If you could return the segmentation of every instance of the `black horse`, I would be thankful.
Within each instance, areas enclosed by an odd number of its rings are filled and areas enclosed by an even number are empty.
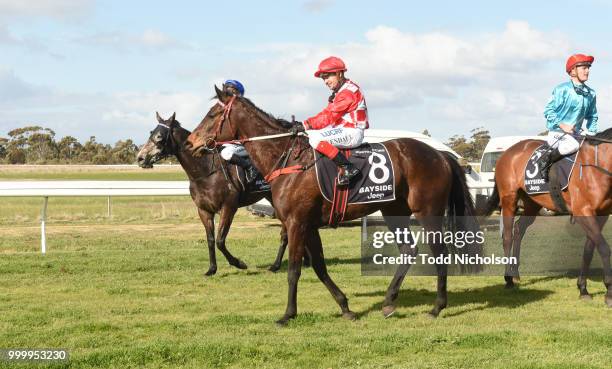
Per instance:
[[[215,274],[217,270],[215,244],[226,258],[229,264],[240,269],[247,269],[247,264],[232,255],[226,247],[225,241],[235,214],[238,208],[252,204],[264,198],[271,200],[270,192],[248,192],[244,190],[240,183],[233,165],[227,164],[216,154],[209,154],[199,158],[195,158],[190,151],[184,149],[184,145],[191,132],[181,127],[174,114],[166,121],[157,114],[158,125],[151,133],[149,139],[143,146],[138,154],[138,165],[143,168],[152,168],[153,164],[173,154],[178,160],[185,171],[190,181],[190,193],[206,231],[210,260],[210,266],[205,275],[210,276]],[[281,234],[281,242],[276,259],[268,269],[275,272],[279,270],[287,244],[287,236],[286,229],[282,225]],[[214,225],[214,217],[215,213],[220,213],[218,236],[215,240]]]

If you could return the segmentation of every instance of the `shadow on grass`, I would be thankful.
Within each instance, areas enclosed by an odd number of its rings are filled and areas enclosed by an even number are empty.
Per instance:
[[[457,311],[450,313],[443,312],[440,317],[449,317],[456,316],[471,312],[479,311],[491,308],[516,308],[545,299],[554,292],[550,290],[543,289],[525,288],[523,284],[520,288],[512,289],[505,289],[503,283],[490,286],[460,291],[448,291],[448,304],[454,308],[461,307],[465,307]],[[436,297],[436,292],[424,289],[416,290],[401,290],[399,296],[395,303],[396,307],[414,307],[418,306],[433,307]],[[362,293],[356,293],[355,296],[376,296],[380,297],[381,302],[374,304],[358,315],[366,315],[372,312],[380,312],[382,309],[382,302],[386,294],[386,290],[380,290]],[[396,313],[392,316],[397,317],[402,317],[406,315]]]
[[[361,258],[326,258],[325,260],[327,268],[334,265],[361,264]],[[287,272],[288,262],[286,259],[281,262],[281,267],[278,272]],[[273,259],[269,264],[258,264],[256,267],[259,269],[267,269],[273,263]],[[310,266],[307,267],[303,265],[303,268],[310,268]]]

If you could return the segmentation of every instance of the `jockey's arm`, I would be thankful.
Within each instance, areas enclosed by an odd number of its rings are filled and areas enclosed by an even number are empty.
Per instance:
[[[314,129],[321,129],[333,124],[340,122],[342,118],[348,111],[353,102],[354,97],[349,91],[341,91],[336,97],[333,102],[328,105],[325,109],[316,115],[308,119],[303,122],[305,129],[309,130]]]
[[[559,123],[561,123],[561,118],[557,115],[558,110],[563,104],[565,97],[562,90],[558,87],[553,90],[552,96],[549,101],[544,110],[544,115],[547,121],[547,130],[555,130],[560,129]]]
[[[594,97],[593,102],[591,107],[585,116],[586,122],[586,128],[590,133],[595,134],[598,132],[598,114],[596,106],[596,97]]]

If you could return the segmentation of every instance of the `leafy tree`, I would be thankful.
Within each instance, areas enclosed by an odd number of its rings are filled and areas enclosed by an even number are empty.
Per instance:
[[[138,151],[138,146],[134,144],[131,139],[124,140],[126,141],[121,140],[117,142],[112,150],[112,158],[113,163],[127,164],[131,164],[135,162]]]
[[[6,156],[8,152],[8,146],[9,140],[3,137],[0,137],[0,160],[3,160]]]
[[[478,161],[481,157],[485,147],[490,139],[489,131],[485,130],[482,126],[471,130],[472,135],[469,140],[462,135],[456,135],[450,138],[446,144],[459,154],[469,161]]]
[[[57,144],[58,156],[59,160],[67,163],[78,162],[78,157],[83,147],[78,141],[77,139],[71,136],[64,136]]]

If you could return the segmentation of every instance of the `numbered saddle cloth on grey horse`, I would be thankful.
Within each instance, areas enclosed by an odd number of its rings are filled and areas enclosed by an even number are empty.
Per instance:
[[[525,187],[528,194],[533,194],[546,193],[550,192],[550,184],[542,178],[542,172],[540,166],[541,158],[549,148],[546,144],[538,147],[527,162],[524,173]],[[575,164],[577,152],[565,157],[553,164],[549,171],[557,171],[557,177],[559,180],[560,189],[564,190],[567,188],[569,180]],[[553,177],[551,172],[551,178]]]
[[[352,164],[361,171],[360,175],[353,179],[349,187],[348,204],[362,204],[366,203],[391,201],[395,200],[394,175],[392,162],[385,146],[380,143],[366,143],[356,148],[348,150],[341,150]],[[322,194],[326,200],[332,202],[339,169],[332,161],[325,156],[315,151],[317,180]]]

